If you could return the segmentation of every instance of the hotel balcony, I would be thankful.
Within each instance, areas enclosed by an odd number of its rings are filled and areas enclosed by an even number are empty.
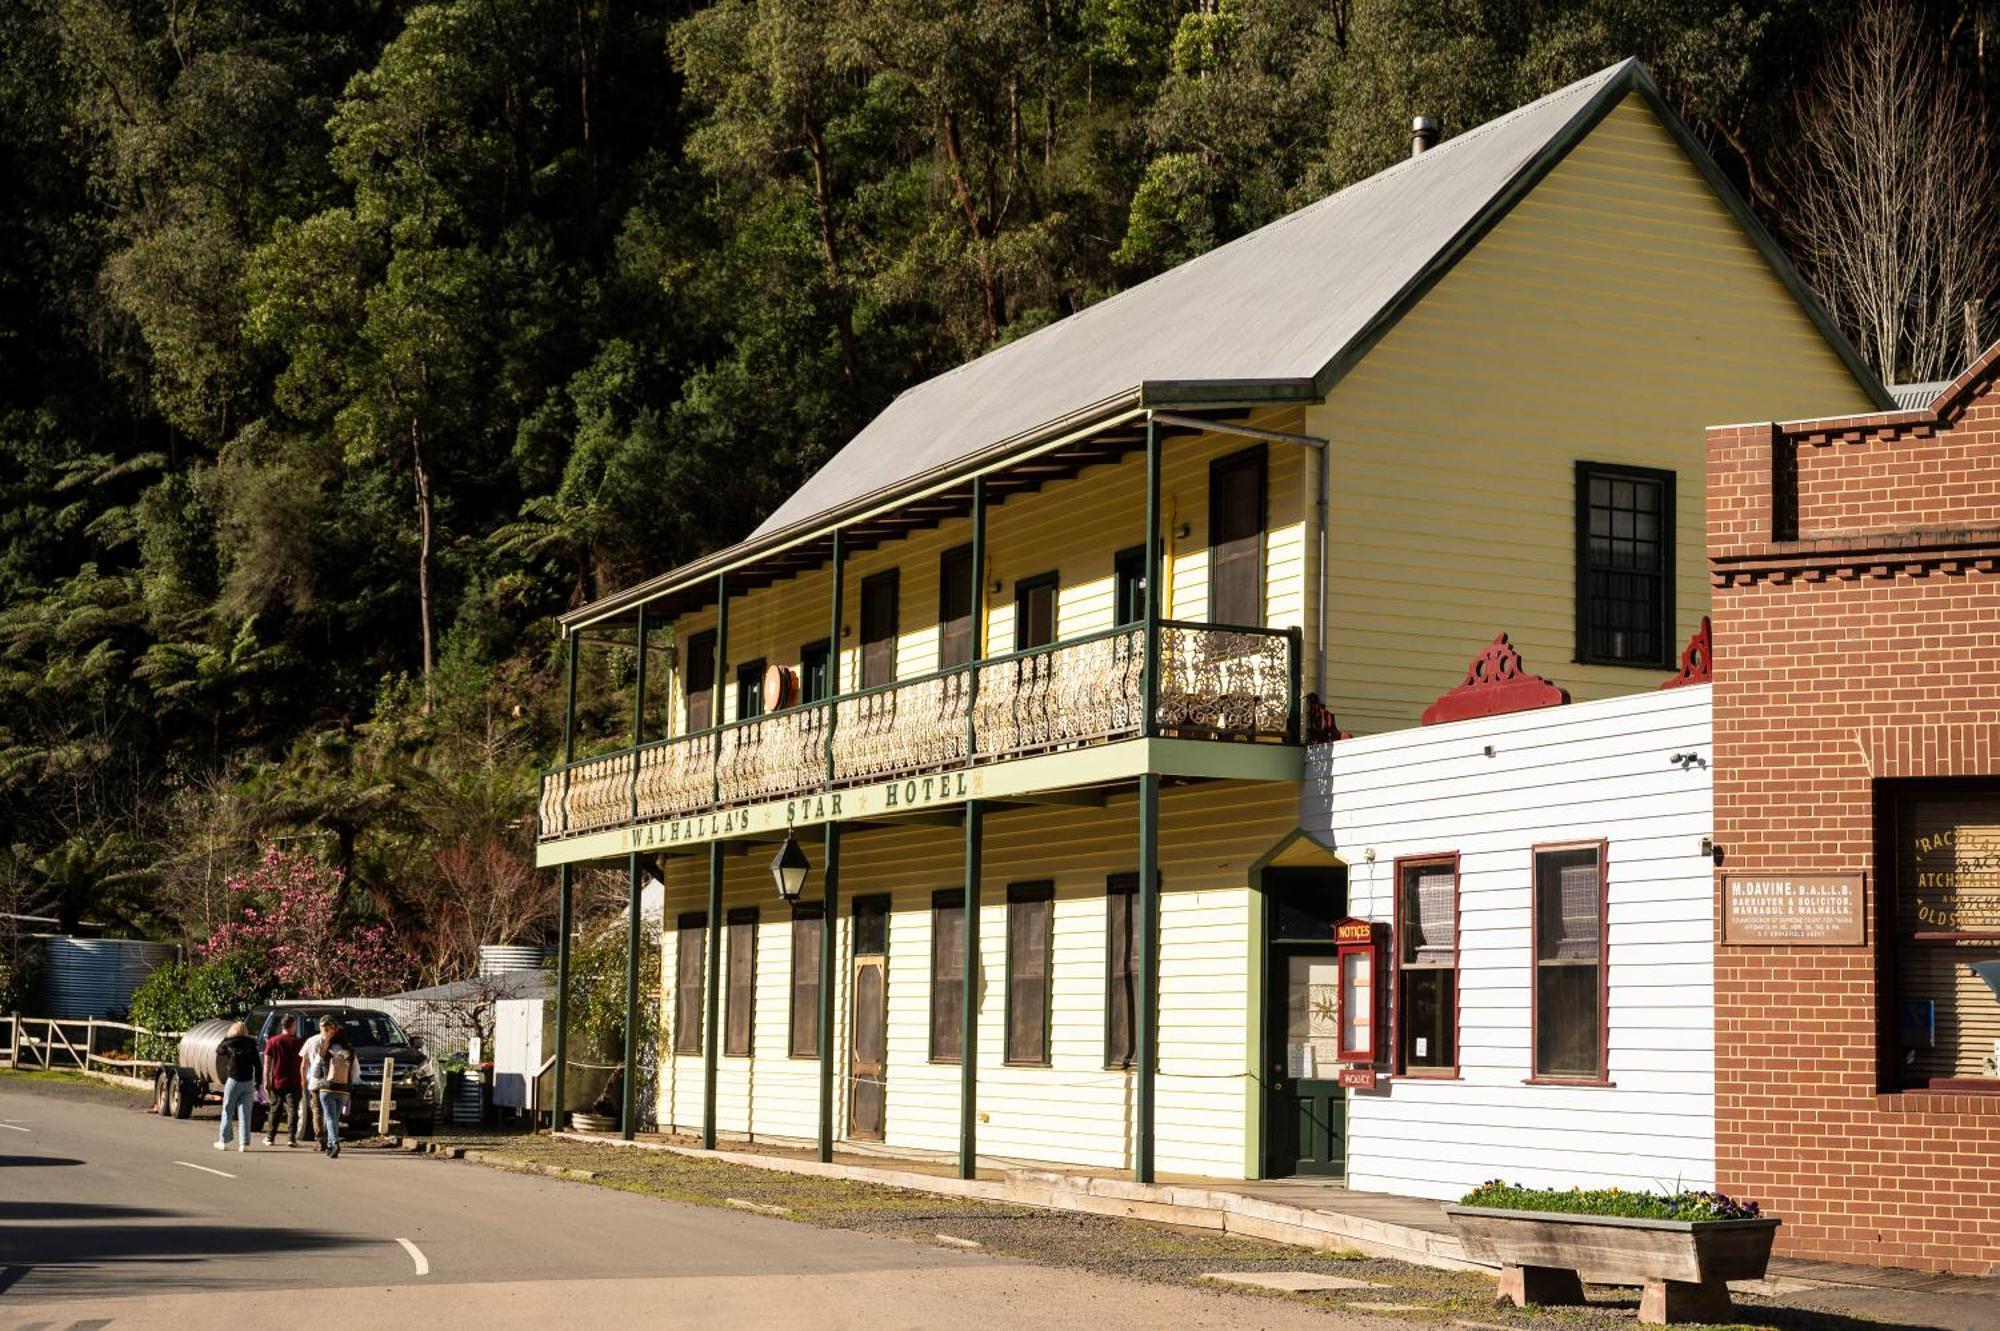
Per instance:
[[[690,734],[581,760],[544,772],[539,809],[539,838],[544,843],[917,778],[984,770],[1030,758],[1103,750],[1127,741],[1152,739],[1269,746],[1301,743],[1300,632],[1163,620],[1159,625],[1154,707],[1145,707],[1147,630],[1134,624],[778,710]],[[1088,767],[1078,766],[1048,779],[1049,788],[1087,783]]]

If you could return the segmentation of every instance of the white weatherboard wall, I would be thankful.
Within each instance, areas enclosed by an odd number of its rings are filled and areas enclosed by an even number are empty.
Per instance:
[[[1460,1079],[1449,1081],[1389,1077],[1378,1091],[1353,1091],[1349,1101],[1349,1186],[1447,1200],[1495,1176],[1537,1186],[1713,1187],[1715,1154],[1711,867],[1699,848],[1711,829],[1710,687],[1701,685],[1364,737],[1316,747],[1309,756],[1301,822],[1348,863],[1354,914],[1391,922],[1396,858],[1457,851],[1460,858]],[[1609,1087],[1530,1085],[1530,918],[1534,845],[1601,838],[1608,840]],[[1670,756],[1691,752],[1705,760],[1684,770]]]

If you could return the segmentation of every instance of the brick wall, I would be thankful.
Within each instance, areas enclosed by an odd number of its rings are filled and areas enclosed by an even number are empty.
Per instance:
[[[1720,427],[1709,432],[1708,528],[1713,582],[1715,833],[1730,872],[1830,871],[1868,873],[1870,941],[1863,947],[1722,947],[1718,903],[1716,972],[1718,1177],[1725,1190],[1754,1198],[1783,1219],[1781,1253],[1981,1274],[2000,1271],[2000,1092],[1882,1092],[1879,1087],[1873,781],[1906,776],[2000,776],[2000,356],[1996,346],[1928,411],[1788,424]]]

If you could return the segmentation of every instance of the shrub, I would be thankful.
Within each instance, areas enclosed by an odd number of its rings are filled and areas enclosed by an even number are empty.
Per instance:
[[[194,964],[176,961],[160,967],[133,993],[130,1003],[131,1022],[149,1030],[170,1034],[182,1032],[198,1022],[219,1017],[239,1017],[270,995],[270,988],[242,957],[227,956]],[[157,1036],[139,1039],[137,1056],[151,1061],[175,1058],[176,1040]]]
[[[1677,1191],[1653,1193],[1610,1189],[1534,1189],[1493,1179],[1464,1195],[1460,1204],[1503,1209],[1684,1221],[1758,1218],[1759,1203],[1738,1201],[1722,1193],[1682,1189]]]

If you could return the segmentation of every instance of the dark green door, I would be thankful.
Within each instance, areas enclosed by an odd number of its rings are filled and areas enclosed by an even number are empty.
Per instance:
[[[1337,1082],[1338,969],[1332,937],[1333,923],[1347,914],[1345,873],[1337,869],[1266,870],[1263,883],[1266,899],[1265,1177],[1311,1175],[1342,1176],[1345,1170],[1345,1091]]]

